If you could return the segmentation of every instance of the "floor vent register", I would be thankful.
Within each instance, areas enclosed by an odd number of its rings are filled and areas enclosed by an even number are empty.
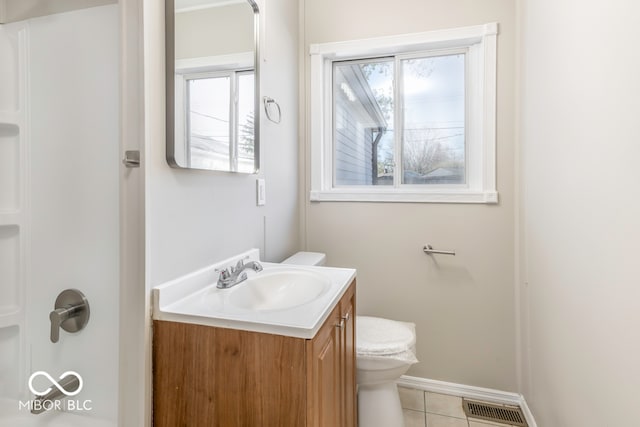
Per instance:
[[[520,427],[529,427],[522,411],[519,407],[513,406],[506,406],[474,401],[463,399],[463,408],[465,413],[468,417],[507,424]]]

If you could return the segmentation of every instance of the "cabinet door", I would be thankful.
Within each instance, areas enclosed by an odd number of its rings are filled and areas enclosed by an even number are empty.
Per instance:
[[[310,369],[308,385],[308,415],[307,426],[320,427],[326,427],[341,426],[342,413],[341,408],[341,394],[342,388],[340,366],[340,351],[341,339],[339,325],[340,306],[337,306],[318,333],[308,344],[310,348],[308,361]]]
[[[343,421],[342,425],[346,427],[353,427],[357,426],[357,408],[356,385],[356,365],[355,342],[355,284],[352,284],[343,298],[341,302],[341,318],[344,323],[341,332],[341,347],[340,355],[342,383],[342,409]]]
[[[154,324],[153,357],[153,374],[154,427],[186,427],[295,427],[304,426],[307,408],[305,396],[307,367],[305,356],[307,349],[307,340],[284,336],[182,323],[155,320]]]

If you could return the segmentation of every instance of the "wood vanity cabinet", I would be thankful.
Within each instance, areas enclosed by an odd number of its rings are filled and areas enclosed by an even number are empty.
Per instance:
[[[153,347],[153,418],[155,427],[193,426],[240,427],[357,427],[356,397],[355,324],[355,279],[313,339],[307,339],[184,323],[154,320]]]
[[[354,282],[337,305],[314,338],[306,342],[307,352],[307,396],[308,402],[306,426],[322,427],[337,426],[356,427],[356,411],[355,354],[355,286]]]

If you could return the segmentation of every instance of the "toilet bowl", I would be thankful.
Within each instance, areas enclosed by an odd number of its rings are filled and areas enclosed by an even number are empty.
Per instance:
[[[369,316],[356,316],[356,364],[358,392],[358,427],[404,427],[403,415],[396,382],[417,360],[415,356],[415,324]],[[281,262],[285,264],[304,265],[324,265],[326,258],[325,254],[314,252],[299,252]]]
[[[396,382],[417,360],[415,356],[415,325],[382,318],[365,316],[356,316],[356,361],[358,392],[358,418],[360,427],[404,427],[403,415]]]

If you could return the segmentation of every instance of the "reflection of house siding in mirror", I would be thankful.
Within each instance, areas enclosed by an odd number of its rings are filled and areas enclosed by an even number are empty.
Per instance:
[[[224,55],[233,53],[254,51],[254,43],[253,29],[254,23],[254,12],[247,2],[225,6],[194,10],[194,11],[176,13],[175,20],[175,59],[180,59]]]

